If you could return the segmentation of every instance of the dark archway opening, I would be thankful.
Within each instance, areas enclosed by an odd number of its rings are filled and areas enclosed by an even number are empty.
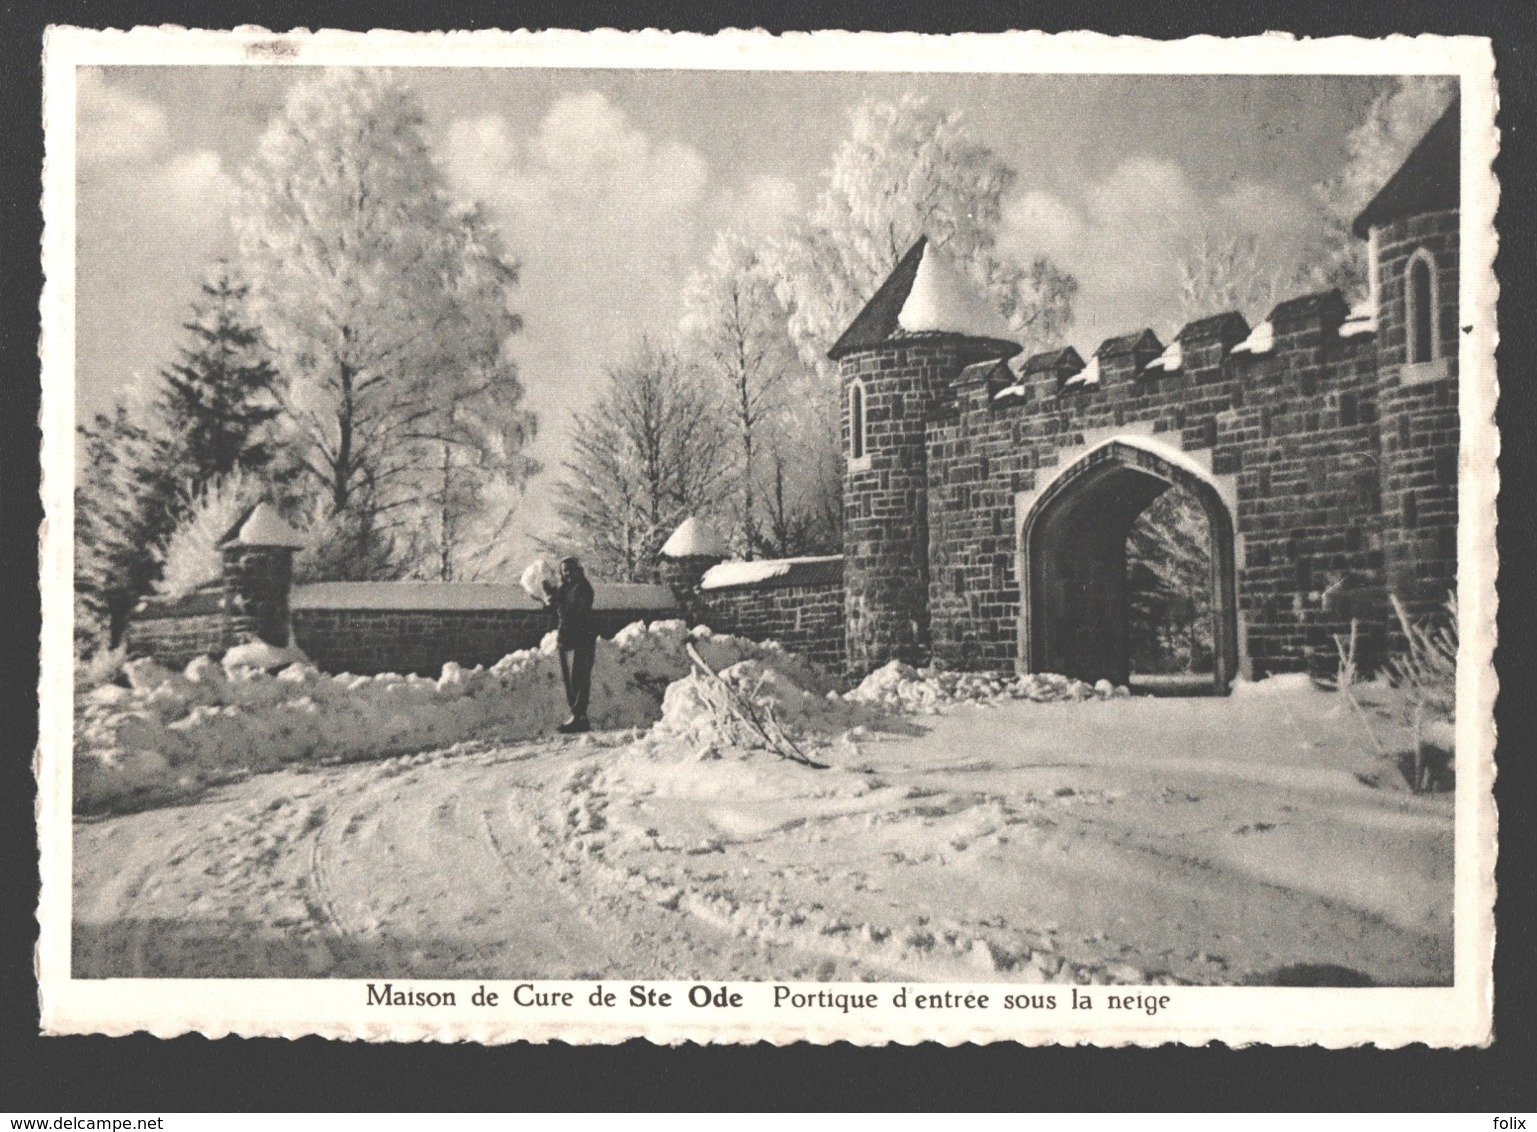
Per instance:
[[[1022,533],[1022,648],[1030,670],[1136,686],[1138,691],[1225,694],[1238,668],[1232,520],[1225,505],[1209,482],[1147,450],[1114,442],[1094,451],[1055,480],[1030,509]]]

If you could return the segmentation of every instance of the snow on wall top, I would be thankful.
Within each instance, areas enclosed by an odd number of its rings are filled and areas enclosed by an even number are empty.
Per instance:
[[[946,255],[931,244],[926,244],[910,289],[897,317],[898,326],[909,333],[942,332],[984,338],[1007,339],[1012,332],[1002,318],[977,288],[952,265]]]
[[[672,558],[697,557],[709,557],[724,558],[729,552],[723,540],[709,527],[693,516],[689,516],[678,527],[660,549],[660,555]]]
[[[737,561],[720,563],[706,572],[700,584],[702,591],[754,585],[770,581],[811,583],[825,581],[835,572],[840,579],[843,560],[841,556],[806,557],[771,560]]]
[[[224,540],[226,544],[302,548],[305,544],[305,538],[285,521],[271,504],[262,501],[251,511],[234,535]]]
[[[413,610],[536,610],[544,607],[515,584],[422,582],[328,582],[294,586],[291,598],[291,609]],[[677,609],[675,598],[668,586],[619,583],[594,583],[595,610],[668,611]]]

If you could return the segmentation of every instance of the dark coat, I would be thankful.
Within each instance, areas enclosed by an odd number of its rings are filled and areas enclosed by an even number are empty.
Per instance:
[[[594,592],[590,581],[582,574],[577,574],[553,589],[546,585],[547,605],[556,612],[558,620],[558,642],[560,647],[569,649],[592,646],[598,634],[593,612]]]

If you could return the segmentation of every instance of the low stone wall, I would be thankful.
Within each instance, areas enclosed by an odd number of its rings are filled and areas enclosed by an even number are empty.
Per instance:
[[[168,667],[180,669],[201,655],[218,656],[235,643],[221,606],[222,585],[216,583],[172,602],[153,598],[142,602],[132,615],[126,637],[128,655],[133,658],[151,657]]]
[[[388,582],[384,583],[323,583],[294,586],[289,600],[293,642],[324,672],[366,675],[391,672],[437,676],[449,660],[467,667],[493,664],[510,652],[536,647],[555,624],[554,615],[513,585]],[[611,637],[630,623],[685,617],[714,631],[777,642],[840,673],[845,668],[844,603],[841,559],[791,561],[779,576],[698,590],[684,609],[665,586],[596,584],[595,612],[600,634]],[[200,655],[219,656],[236,641],[220,603],[221,592],[217,584],[175,602],[147,601],[136,611],[128,632],[130,656],[148,656],[178,670]]]
[[[535,647],[555,626],[554,614],[528,597],[519,587],[502,584],[400,583],[324,583],[295,587],[290,605],[295,644],[323,671],[370,675],[388,671],[436,676],[449,660],[467,667],[493,664],[509,653]],[[611,637],[628,624],[683,616],[668,590],[659,586],[600,585],[595,585],[595,614],[600,634]]]
[[[555,626],[554,615],[514,585],[399,583],[321,583],[293,587],[290,615],[294,643],[324,672],[369,675],[391,672],[437,676],[449,660],[467,667],[493,664],[508,653],[535,647]],[[235,643],[217,584],[175,602],[147,600],[135,611],[128,633],[130,656],[150,656],[168,667],[181,668],[200,655],[218,656]],[[595,614],[600,634],[611,637],[630,623],[683,617],[683,613],[665,586],[596,585]]]
[[[846,665],[843,565],[841,561],[815,563],[815,568],[796,568],[778,576],[745,584],[702,589],[698,594],[696,616],[713,630],[759,640],[775,640],[788,649],[841,673]]]

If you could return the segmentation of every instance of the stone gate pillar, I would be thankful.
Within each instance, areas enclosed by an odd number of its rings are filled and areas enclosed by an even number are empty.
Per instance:
[[[669,586],[688,620],[693,623],[707,622],[700,586],[704,576],[710,569],[726,559],[727,548],[723,540],[711,529],[695,517],[689,515],[659,550],[658,567],[663,583]]]
[[[283,520],[274,507],[264,501],[246,513],[221,542],[224,588],[222,605],[226,623],[226,638],[239,645],[261,641],[280,649],[290,645],[290,597],[294,551],[303,546],[303,538]]]

